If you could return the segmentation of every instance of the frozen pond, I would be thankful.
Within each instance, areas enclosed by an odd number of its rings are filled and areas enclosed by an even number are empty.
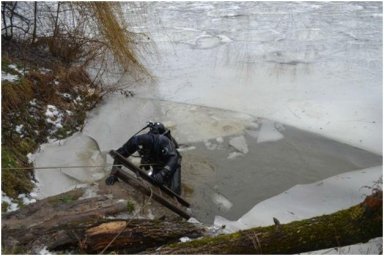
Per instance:
[[[83,133],[95,139],[99,145],[92,144],[90,148],[105,151],[118,148],[149,120],[162,121],[168,125],[179,142],[184,144],[182,177],[185,196],[192,202],[194,215],[201,221],[212,223],[216,214],[235,221],[258,203],[298,184],[311,183],[341,173],[381,165],[382,157],[382,3],[378,2],[152,2],[146,3],[136,2],[137,8],[124,10],[127,15],[141,13],[133,21],[134,31],[147,33],[157,46],[156,51],[145,58],[145,63],[157,78],[154,83],[137,83],[126,77],[119,80],[119,86],[135,91],[136,97],[128,98],[114,94],[90,114]],[[58,150],[62,158],[74,165],[98,163],[104,157],[93,150],[91,161],[71,160],[62,152],[71,152],[76,145],[67,142],[67,150]],[[48,158],[40,157],[38,163],[43,166],[49,163]],[[74,176],[73,171],[67,170],[65,174]],[[51,160],[56,158],[51,154],[46,154]],[[50,180],[41,182],[48,187]],[[101,177],[97,173],[91,177]]]

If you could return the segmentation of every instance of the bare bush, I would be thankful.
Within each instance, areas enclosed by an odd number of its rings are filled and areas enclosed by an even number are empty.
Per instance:
[[[108,67],[105,63],[107,59],[118,65],[119,69],[137,79],[152,78],[151,74],[142,64],[138,55],[140,48],[137,38],[143,35],[130,32],[126,23],[122,6],[116,2],[2,2],[2,38],[6,40],[22,40],[27,41],[34,45],[48,49],[53,56],[68,64],[76,63],[84,68],[91,64],[97,63],[99,70],[99,75]],[[151,51],[145,46],[140,50]]]

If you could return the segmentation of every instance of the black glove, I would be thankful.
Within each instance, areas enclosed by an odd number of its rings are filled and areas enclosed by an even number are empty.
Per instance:
[[[159,172],[152,175],[153,180],[158,184],[161,185],[164,183],[164,175],[162,171]]]
[[[148,171],[150,170],[150,165],[144,164],[146,165],[140,165],[140,168],[145,170]]]
[[[106,184],[108,185],[112,185],[119,180],[118,179],[116,176],[112,175],[110,175],[105,181]]]

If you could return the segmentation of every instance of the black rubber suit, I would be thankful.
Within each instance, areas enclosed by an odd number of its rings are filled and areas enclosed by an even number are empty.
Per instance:
[[[181,156],[177,150],[174,139],[165,135],[151,131],[146,134],[138,135],[132,137],[121,147],[116,151],[125,157],[128,157],[137,151],[139,152],[143,166],[146,167],[152,166],[153,171],[151,177],[159,184],[165,185],[177,194],[181,195]],[[113,185],[118,180],[116,176],[114,176],[116,169],[112,168],[111,175],[106,180],[107,185]],[[120,163],[115,160],[114,165],[118,165]]]

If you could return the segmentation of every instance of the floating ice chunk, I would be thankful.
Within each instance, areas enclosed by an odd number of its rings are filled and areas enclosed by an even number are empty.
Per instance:
[[[207,149],[212,150],[213,150],[217,149],[217,145],[212,143],[209,141],[204,141],[204,143]]]
[[[41,198],[65,192],[82,183],[91,183],[105,176],[106,155],[101,152],[96,141],[90,137],[82,134],[78,134],[56,143],[42,145],[39,152],[35,153],[36,157],[34,163],[35,167],[42,167],[51,166],[56,168],[45,170],[36,169],[35,172],[36,179],[40,182],[38,184],[39,190],[38,197]]]
[[[212,199],[215,204],[221,209],[225,211],[227,211],[232,208],[233,205],[227,198],[220,194],[216,193],[215,192],[212,196]]]
[[[239,136],[237,137],[231,138],[229,142],[229,145],[236,149],[238,151],[244,154],[247,154],[249,150],[248,151],[248,146],[244,137],[245,136]]]
[[[238,157],[245,155],[239,152],[231,152],[227,157],[227,159],[234,159]]]
[[[276,128],[276,123],[268,120],[264,120],[262,124],[261,128],[259,132],[259,135],[257,139],[257,143],[265,142],[270,141],[276,141],[281,139],[284,137]]]
[[[217,137],[219,138],[216,138],[216,141],[219,143],[223,143],[224,141],[225,140],[221,137]]]

